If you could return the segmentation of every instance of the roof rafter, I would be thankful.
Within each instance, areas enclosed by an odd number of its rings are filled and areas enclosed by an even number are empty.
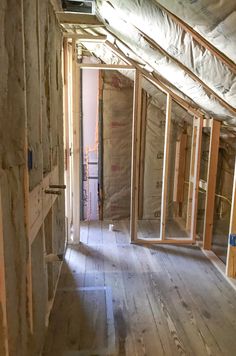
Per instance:
[[[128,57],[118,48],[114,45],[108,41],[106,41],[105,44],[109,49],[119,57],[122,59],[126,58],[126,61],[137,69],[142,73],[144,77],[166,94],[170,94],[175,101],[186,110],[190,112],[197,117],[201,117],[203,116],[203,112],[202,112],[198,109],[195,108],[185,100],[179,96],[170,89],[163,83],[159,80],[155,78],[146,70],[140,67],[135,61]]]
[[[197,82],[204,87],[204,89],[210,93],[214,98],[220,102],[220,104],[230,111],[234,114],[236,113],[236,109],[233,107],[220,96],[210,87],[201,79],[194,73],[185,65],[179,61],[179,60],[172,56],[167,52],[153,40],[139,29],[135,27],[140,33],[147,42],[153,47],[159,50],[165,56],[174,62],[190,76],[193,80]]]
[[[177,23],[187,32],[202,46],[206,49],[207,49],[216,57],[221,60],[224,64],[228,66],[233,73],[236,74],[236,64],[229,58],[225,55],[209,42],[202,36],[191,27],[174,14],[168,10],[156,0],[158,7],[169,15],[169,17],[173,19],[173,21]]]

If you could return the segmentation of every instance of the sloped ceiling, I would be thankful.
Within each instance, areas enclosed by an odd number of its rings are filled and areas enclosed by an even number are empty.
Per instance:
[[[236,36],[236,0],[230,0],[108,0],[96,0],[97,15],[105,26],[98,27],[92,29],[86,28],[82,30],[94,34],[112,34],[114,43],[125,55],[144,65],[153,75],[157,74],[161,80],[186,100],[203,110],[208,116],[212,116],[230,125],[236,126]],[[90,44],[86,47],[107,64],[113,60],[104,51],[103,45],[94,45]]]
[[[218,49],[227,56],[235,63],[236,61],[236,52],[235,48],[236,38],[236,2],[233,0],[226,0],[222,1],[218,0],[206,0],[202,1],[196,0],[189,1],[181,0],[176,1],[170,0],[158,0],[157,3],[162,5],[166,9],[176,15],[184,21],[211,43]]]
[[[171,84],[192,100],[205,111],[211,115],[227,122],[236,123],[236,80],[234,64],[229,66],[213,53],[198,42],[161,6],[159,6],[159,1],[151,0],[112,0],[108,1],[98,0],[97,5],[99,17],[106,23],[108,29],[134,53],[148,64]],[[231,23],[232,28],[226,31],[228,38],[227,44],[221,39],[216,40],[216,28],[220,27],[221,22],[219,16],[223,7],[222,15],[228,18],[234,13],[235,1],[226,0],[218,2],[214,0],[194,1],[166,1],[162,0],[161,5],[168,5],[168,10],[176,11],[177,15],[188,18],[189,13],[189,24],[193,26],[194,21],[198,30],[202,32],[208,41],[213,37],[212,44],[218,41],[218,48],[225,46],[225,53],[235,55],[236,46],[229,34],[235,33],[236,22]],[[221,38],[225,28],[221,26]],[[211,35],[214,31],[215,36]]]

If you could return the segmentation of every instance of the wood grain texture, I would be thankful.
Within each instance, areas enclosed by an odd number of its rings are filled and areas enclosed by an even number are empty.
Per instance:
[[[90,222],[87,226],[84,222],[81,229],[81,244],[69,247],[59,283],[58,290],[50,321],[43,356],[78,355],[145,355],[149,356],[170,355],[234,355],[236,347],[235,333],[236,329],[235,317],[236,309],[235,292],[218,271],[197,247],[165,245],[159,246],[150,245],[145,247],[137,245],[129,244],[129,221],[115,221],[115,231],[109,232],[108,228],[110,221],[104,222]],[[111,287],[114,322],[114,335],[108,334],[107,303],[104,290]]]

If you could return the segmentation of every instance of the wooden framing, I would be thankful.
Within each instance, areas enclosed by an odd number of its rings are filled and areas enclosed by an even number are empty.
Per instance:
[[[142,114],[141,101],[141,90],[136,87],[134,101],[133,131],[132,150],[132,172],[131,176],[132,181],[131,188],[131,223],[130,225],[131,243],[152,244],[158,244],[163,243],[172,244],[191,244],[195,242],[196,232],[196,220],[197,212],[198,192],[200,167],[201,147],[203,118],[194,118],[195,139],[194,144],[195,146],[192,152],[193,185],[191,193],[191,204],[189,209],[191,210],[191,218],[190,222],[191,233],[190,238],[171,238],[165,235],[166,224],[167,202],[167,193],[168,185],[167,181],[169,164],[169,154],[171,115],[171,107],[172,99],[170,94],[168,94],[167,99],[166,119],[165,138],[163,176],[162,199],[161,217],[160,238],[154,239],[138,238],[137,234],[138,212],[139,190],[137,188],[139,185],[140,173],[140,159],[141,155],[140,140],[141,118]],[[139,77],[142,78],[142,76],[139,72]]]
[[[5,270],[4,249],[4,239],[3,232],[2,211],[2,206],[1,193],[1,189],[0,192],[0,303],[1,317],[2,325],[0,325],[3,340],[1,340],[4,346],[0,348],[4,348],[4,355],[9,356],[8,333],[7,310],[6,288],[5,277]]]
[[[80,104],[80,79],[81,71],[78,66],[77,59],[76,44],[74,38],[72,41],[72,67],[73,89],[73,229],[73,239],[72,243],[76,244],[80,242],[80,183],[79,185],[80,179]]]
[[[140,146],[140,166],[139,187],[139,205],[138,218],[142,220],[143,212],[143,199],[144,179],[144,167],[145,153],[146,133],[146,129],[147,109],[147,94],[143,89],[142,92],[142,112],[141,119]]]
[[[191,236],[194,241],[196,240],[196,233],[197,219],[198,197],[199,188],[200,170],[201,155],[202,137],[203,119],[204,118],[200,117],[198,118],[194,118],[194,126],[196,126],[196,142],[194,158],[195,164],[194,162],[194,167],[193,166],[190,168],[194,168],[193,184],[192,198],[191,213],[191,231],[190,229]]]
[[[178,17],[168,10],[162,5],[158,2],[158,7],[168,14],[168,16],[188,33],[190,34],[192,38],[193,38],[202,46],[206,49],[210,51],[213,55],[219,59],[226,65],[227,65],[234,74],[236,73],[236,65],[226,56],[215,47],[197,32]]]
[[[226,266],[226,274],[227,276],[232,278],[236,278],[236,246],[231,246],[229,241],[228,243],[227,257]],[[229,234],[236,234],[236,159],[235,161],[235,166],[234,175],[233,186],[232,199],[231,212],[230,223]]]
[[[178,204],[177,209],[177,216],[182,216],[182,204],[184,200],[184,193],[185,171],[186,156],[187,140],[187,133],[182,132],[179,139],[176,143],[175,167],[174,187],[173,196],[173,201],[177,203]]]
[[[133,60],[127,56],[115,46],[104,38],[96,38],[96,36],[89,36],[85,39],[85,35],[72,35],[68,33],[65,37],[72,37],[75,48],[75,39],[82,40],[92,40],[102,42],[123,61],[128,65],[98,64],[82,64],[76,67],[82,68],[97,69],[131,69],[135,70],[134,102],[133,125],[132,148],[132,170],[131,193],[131,222],[130,226],[131,242],[140,243],[180,243],[185,244],[194,243],[196,238],[197,211],[198,199],[198,190],[201,185],[199,181],[201,152],[202,132],[202,127],[209,127],[209,120],[204,120],[201,112],[182,98],[161,82],[161,79],[154,77]],[[168,95],[168,105],[167,121],[165,139],[165,151],[163,175],[162,207],[161,230],[161,239],[137,239],[137,220],[140,215],[139,208],[140,202],[139,190],[141,179],[140,166],[142,168],[141,147],[143,140],[140,135],[142,122],[141,85],[140,84],[142,76],[162,91]],[[171,110],[170,105],[172,99],[189,112],[195,115],[194,122],[190,174],[190,180],[188,198],[188,207],[187,228],[190,232],[191,238],[169,238],[165,236],[166,203],[167,193],[167,185],[169,146],[168,137]],[[210,238],[212,230],[213,208],[213,192],[215,189],[215,184],[207,184],[207,195],[206,216],[204,230],[204,248],[209,248]],[[216,147],[219,146],[219,137],[217,142],[217,135],[219,136],[220,124],[214,120],[212,128],[208,182],[214,182],[217,166],[217,158],[215,152]],[[230,262],[227,262],[227,268],[230,269]],[[229,247],[229,251],[235,251]],[[70,19],[67,23],[71,23]],[[74,93],[76,92],[74,87]]]
[[[49,211],[52,207],[56,200],[59,195],[53,194],[46,194],[44,190],[48,190],[50,185],[59,182],[58,169],[57,165],[53,170],[53,171],[48,174],[39,185],[34,188],[29,194],[29,232],[30,244],[32,244],[40,229]]]
[[[142,91],[142,87],[141,83],[142,77],[139,71],[137,70],[135,71],[134,86],[133,111],[132,137],[132,158],[131,165],[131,191],[130,214],[130,229],[131,241],[133,242],[137,240],[137,230],[138,208],[139,181],[140,147],[140,137],[142,109],[141,106]]]
[[[24,222],[26,235],[26,239],[28,247],[28,252],[26,268],[26,276],[27,298],[27,306],[28,318],[30,333],[33,334],[33,301],[32,280],[32,276],[31,253],[30,234],[29,211],[29,176],[27,163],[28,161],[28,136],[27,127],[28,123],[27,104],[26,79],[26,54],[24,32],[24,28],[22,32],[23,38],[23,53],[24,75],[24,88],[25,86],[24,95],[25,118],[24,127],[24,158],[25,162],[23,171],[24,177],[23,175],[24,195]],[[40,130],[41,128],[41,121],[40,123]]]
[[[83,35],[75,33],[65,32],[67,33],[63,33],[63,37],[65,38],[69,38],[74,39],[80,42],[100,42],[98,43],[105,42],[107,38],[107,36],[105,35],[96,35],[98,36],[90,35]]]
[[[193,80],[199,85],[199,84],[204,88],[206,92],[210,93],[219,103],[233,114],[235,114],[236,113],[236,109],[228,103],[210,87],[192,71],[176,57],[171,55],[148,36],[139,30],[138,30],[142,36],[151,46],[157,49],[166,57],[179,66],[184,72],[188,74],[189,77]]]
[[[199,184],[200,172],[201,146],[202,140],[202,136],[203,118],[199,118],[194,118],[193,124],[193,128],[191,150],[190,170],[189,179],[189,184],[187,204],[187,209],[186,230],[189,232],[195,242],[196,236],[197,213],[198,199]]]
[[[203,248],[207,250],[211,250],[212,240],[212,234],[214,214],[215,195],[217,172],[218,158],[220,135],[220,130],[221,124],[219,121],[213,120],[211,128],[211,132],[209,152],[208,168],[207,181],[206,198],[205,209],[204,228],[203,239]]]
[[[122,60],[129,64],[130,65],[134,66],[146,79],[159,89],[166,94],[170,94],[172,98],[173,99],[182,107],[192,114],[198,117],[202,115],[202,113],[197,109],[190,104],[185,100],[171,90],[168,86],[163,83],[162,83],[161,79],[154,78],[148,71],[140,67],[135,61],[128,57],[121,51],[118,48],[108,41],[105,41],[105,45]]]
[[[164,153],[163,162],[163,169],[162,190],[161,211],[160,233],[160,237],[163,242],[165,239],[166,222],[167,204],[167,196],[168,182],[167,182],[169,167],[169,155],[170,137],[171,121],[172,99],[170,95],[170,94],[167,95],[166,108],[166,112],[165,133]]]
[[[94,69],[99,70],[97,69],[110,70],[135,70],[135,68],[136,67],[127,65],[111,64],[104,64],[100,63],[96,64],[82,63],[77,66],[81,69]]]
[[[70,12],[57,12],[56,14],[58,19],[61,24],[66,24],[81,25],[100,26],[98,27],[103,26],[105,25],[94,15],[86,14],[82,14]]]

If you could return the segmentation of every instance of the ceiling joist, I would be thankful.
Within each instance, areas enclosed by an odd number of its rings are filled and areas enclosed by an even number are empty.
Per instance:
[[[103,35],[96,35],[98,36],[90,35],[83,35],[75,33],[71,33],[67,32],[62,35],[66,38],[71,38],[77,40],[81,42],[105,42],[107,38],[107,36]]]
[[[59,21],[63,26],[63,24],[80,25],[101,26],[105,26],[95,15],[83,14],[68,12],[57,12],[56,14]]]

